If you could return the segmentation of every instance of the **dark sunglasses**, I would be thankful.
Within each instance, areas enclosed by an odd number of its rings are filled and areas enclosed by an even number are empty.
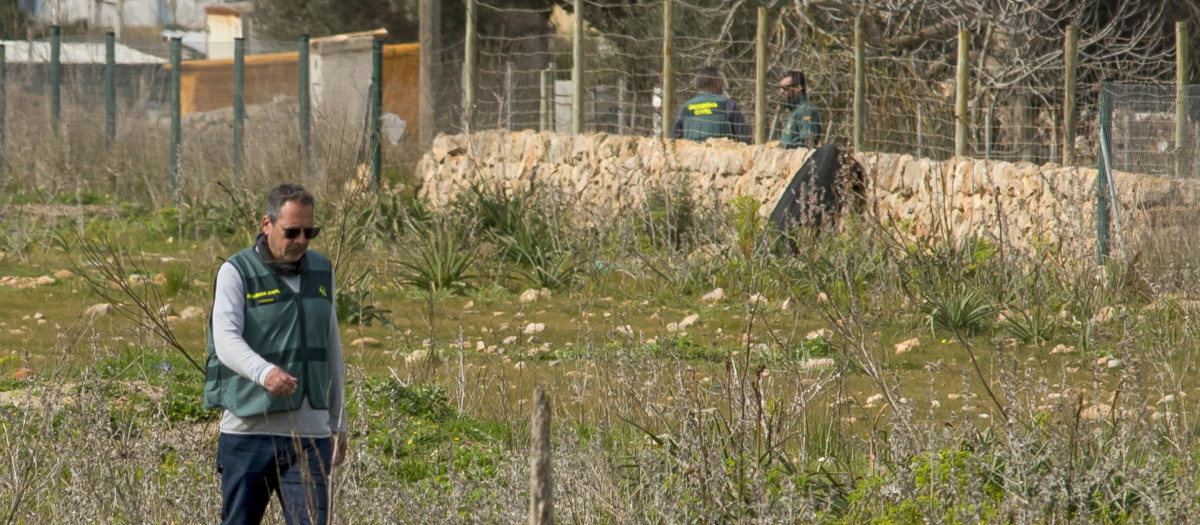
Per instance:
[[[285,238],[289,239],[295,239],[299,237],[302,230],[306,238],[310,240],[315,239],[319,234],[322,229],[318,225],[313,227],[305,228],[294,227],[290,228],[284,228],[283,230]]]

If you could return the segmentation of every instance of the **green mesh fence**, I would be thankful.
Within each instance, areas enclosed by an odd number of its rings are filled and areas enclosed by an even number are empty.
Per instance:
[[[1097,224],[1101,252],[1132,264],[1146,282],[1162,291],[1185,291],[1196,283],[1200,251],[1200,229],[1195,228],[1200,220],[1200,111],[1200,85],[1187,86],[1181,98],[1173,84],[1106,84],[1100,102],[1098,120],[1098,193]]]

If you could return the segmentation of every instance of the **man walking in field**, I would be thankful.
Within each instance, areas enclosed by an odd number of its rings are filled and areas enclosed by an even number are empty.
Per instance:
[[[321,230],[314,223],[314,199],[303,187],[293,184],[281,184],[269,191],[256,244],[231,256],[218,270],[208,341],[208,355],[204,398],[206,408],[223,407],[216,464],[222,481],[222,524],[259,524],[274,492],[279,496],[287,525],[327,524],[330,504],[327,484],[332,468],[343,463],[347,444],[344,411],[344,366],[334,300],[334,275],[329,259],[307,247]]]

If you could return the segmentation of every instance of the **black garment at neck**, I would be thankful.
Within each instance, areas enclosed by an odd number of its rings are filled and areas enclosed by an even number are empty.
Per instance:
[[[286,277],[298,276],[307,269],[307,254],[301,256],[296,262],[290,263],[282,263],[277,261],[271,253],[266,234],[260,233],[256,239],[255,244],[255,250],[263,264],[281,276]]]

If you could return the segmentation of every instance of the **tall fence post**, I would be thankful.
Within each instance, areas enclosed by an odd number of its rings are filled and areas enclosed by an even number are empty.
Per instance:
[[[379,40],[374,40],[372,50],[372,71],[370,117],[371,172],[373,188],[380,189],[382,164],[381,149],[381,119],[383,71],[383,42]],[[422,122],[421,127],[423,131],[426,127],[426,123]]]
[[[436,134],[435,93],[437,89],[437,70],[439,61],[438,57],[440,44],[440,21],[439,2],[434,0],[419,0],[419,100],[418,104],[419,134],[419,144],[422,149],[429,148]]]
[[[311,173],[311,108],[310,63],[310,39],[308,35],[301,35],[298,42],[298,107],[298,121],[300,141],[300,158],[301,174],[306,177]]]
[[[540,386],[535,389],[533,403],[533,411],[531,429],[531,459],[529,525],[550,525],[554,523],[553,485],[551,467],[551,442],[550,438],[551,424],[550,400]]]
[[[180,170],[180,154],[179,150],[181,139],[181,95],[180,90],[182,45],[180,37],[172,37],[171,41],[170,55],[171,71],[170,83],[171,103],[171,138],[169,164],[170,189],[174,200],[178,203],[180,195],[178,191]]]
[[[955,111],[955,155],[961,157],[966,155],[968,115],[969,73],[969,63],[968,32],[959,30],[958,45],[956,88],[957,93]]]
[[[105,61],[104,78],[106,147],[109,151],[114,147],[116,135],[116,101],[115,78],[115,33],[108,31],[105,35]]]
[[[234,184],[240,184],[243,173],[242,161],[245,110],[244,97],[245,61],[245,42],[243,37],[234,38],[233,104],[233,162]]]
[[[464,62],[463,79],[464,101],[462,125],[464,132],[469,134],[472,130],[472,126],[476,101],[477,67],[477,30],[476,19],[477,15],[476,0],[466,0],[466,27],[464,39]],[[543,124],[542,131],[546,130]]]
[[[1109,174],[1112,168],[1111,145],[1111,124],[1113,107],[1111,91],[1106,83],[1101,90],[1099,104],[1099,133],[1100,149],[1098,156],[1098,171],[1096,179],[1097,254],[1099,263],[1103,263],[1109,254],[1110,205],[1109,200]]]
[[[757,10],[756,64],[755,105],[755,116],[754,139],[755,144],[762,144],[766,142],[766,108],[767,62],[768,16],[768,9],[760,6]]]
[[[618,136],[623,136],[627,134],[628,130],[627,119],[628,87],[628,82],[625,76],[623,75],[618,78],[617,95],[617,114],[616,131]]]
[[[61,28],[56,25],[51,27],[50,62],[51,106],[52,128],[56,136],[59,130],[61,115]]]
[[[864,20],[861,14],[855,17],[854,34],[854,57],[855,55],[853,118],[853,147],[856,152],[863,150],[863,141],[865,129],[865,38]]]
[[[6,92],[7,73],[6,56],[6,48],[4,44],[0,43],[0,183],[4,183],[2,177],[5,168],[6,124],[7,101]]]
[[[551,103],[553,80],[551,79],[549,67],[539,72],[539,91],[540,95],[539,106],[539,131],[544,132],[549,131],[550,113],[552,107]]]
[[[503,113],[505,129],[510,131],[513,130],[513,101],[515,94],[516,84],[515,86],[514,63],[511,59],[505,62]]]
[[[1184,177],[1190,164],[1189,157],[1192,153],[1191,149],[1184,146],[1190,134],[1186,133],[1190,127],[1188,122],[1189,108],[1189,98],[1187,94],[1187,83],[1189,75],[1189,34],[1187,21],[1178,21],[1176,25],[1176,44],[1177,48],[1176,61],[1176,118],[1175,143],[1176,147],[1175,164],[1175,177]]]
[[[672,130],[674,105],[673,44],[674,31],[673,14],[673,0],[663,0],[663,54],[661,108],[662,122],[662,138],[667,139],[672,138]]]
[[[1075,147],[1075,131],[1077,114],[1076,97],[1076,88],[1079,27],[1074,25],[1067,26],[1064,48],[1065,67],[1063,129],[1063,166],[1073,166],[1076,162]]]
[[[585,0],[574,0],[573,35],[573,44],[572,55],[573,59],[572,72],[573,91],[572,100],[571,134],[581,134],[583,127],[583,94],[584,70],[583,66],[584,56],[583,50],[584,40],[583,36],[584,16],[583,4]]]

